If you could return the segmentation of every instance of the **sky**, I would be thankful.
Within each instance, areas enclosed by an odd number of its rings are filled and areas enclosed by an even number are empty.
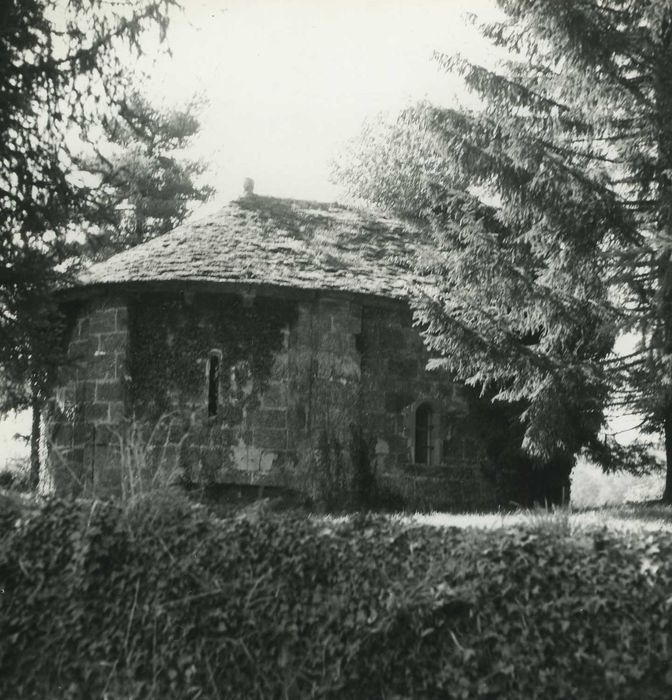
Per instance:
[[[408,105],[423,99],[448,105],[466,97],[459,79],[443,73],[432,57],[434,51],[450,53],[457,51],[487,63],[489,46],[463,17],[467,11],[476,12],[486,20],[496,15],[491,1],[481,0],[185,0],[186,10],[174,17],[167,37],[172,56],[158,55],[151,47],[140,66],[149,76],[146,90],[155,101],[166,104],[185,102],[196,93],[208,101],[202,112],[202,128],[192,152],[210,164],[206,179],[218,192],[207,209],[219,207],[240,194],[244,177],[253,177],[258,194],[330,201],[339,198],[340,189],[329,181],[331,161],[348,140],[358,135],[365,120],[380,114],[394,115]]]

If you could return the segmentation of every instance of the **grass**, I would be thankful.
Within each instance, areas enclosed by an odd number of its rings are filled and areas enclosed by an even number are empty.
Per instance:
[[[582,531],[605,529],[615,532],[645,533],[650,532],[672,532],[672,506],[654,502],[651,503],[639,503],[583,509],[562,508],[521,510],[509,513],[445,513],[415,514],[411,519],[419,524],[443,527],[476,528],[491,530],[497,530],[521,527],[528,529],[542,529],[564,535]]]

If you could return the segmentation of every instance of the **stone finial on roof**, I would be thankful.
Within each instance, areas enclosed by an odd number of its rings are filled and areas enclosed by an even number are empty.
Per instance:
[[[254,181],[252,178],[246,177],[243,183],[243,196],[248,197],[254,194]]]

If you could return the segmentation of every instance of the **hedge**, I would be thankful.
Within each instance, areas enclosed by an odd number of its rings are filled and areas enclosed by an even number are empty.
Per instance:
[[[618,536],[602,530],[573,536],[533,527],[494,531],[423,527],[380,516],[360,516],[339,521],[282,516],[215,519],[179,500],[152,498],[124,511],[112,504],[51,501],[25,520],[0,519],[0,698],[387,698],[669,698],[672,694],[671,654],[672,544],[668,535]]]

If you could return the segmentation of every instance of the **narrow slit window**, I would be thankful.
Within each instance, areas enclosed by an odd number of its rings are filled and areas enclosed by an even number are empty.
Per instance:
[[[416,409],[415,434],[415,463],[429,465],[433,464],[432,453],[434,444],[433,425],[434,412],[431,406],[427,403],[423,403]]]
[[[209,358],[208,377],[208,415],[211,417],[216,416],[218,411],[219,395],[220,357],[218,353],[211,353]]]

